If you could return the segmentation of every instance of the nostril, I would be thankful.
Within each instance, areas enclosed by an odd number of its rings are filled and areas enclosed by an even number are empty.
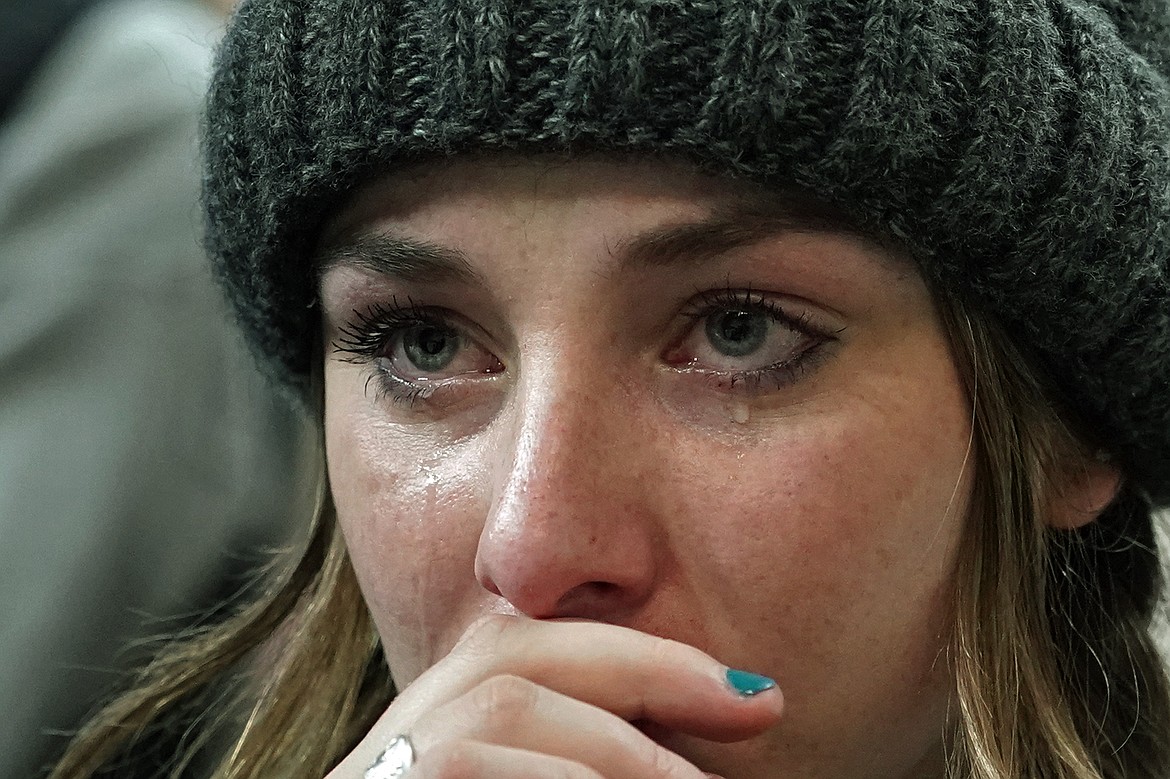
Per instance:
[[[581,586],[587,589],[592,590],[594,594],[601,596],[609,596],[618,592],[622,588],[618,585],[610,582],[600,581],[592,581]]]
[[[566,593],[561,599],[561,603],[574,599],[611,599],[619,596],[623,588],[619,585],[612,582],[602,581],[590,581],[581,584]]]
[[[555,613],[560,616],[568,616],[593,619],[606,619],[605,615],[617,608],[620,608],[629,597],[629,593],[620,584],[604,581],[589,581],[572,588],[559,599],[555,607]]]
[[[489,592],[494,595],[502,597],[502,593],[490,575],[483,574],[477,577],[482,587]]]

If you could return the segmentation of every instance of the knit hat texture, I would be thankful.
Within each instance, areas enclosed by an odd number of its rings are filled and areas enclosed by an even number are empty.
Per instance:
[[[282,381],[305,392],[319,320],[312,260],[322,223],[364,182],[411,162],[449,155],[492,151],[654,153],[773,187],[806,191],[837,206],[862,226],[892,237],[910,250],[928,281],[1002,323],[1045,377],[1052,397],[1072,410],[1156,503],[1170,502],[1170,4],[1148,0],[353,0],[244,0],[222,44],[208,105],[205,194],[209,247],[250,341]]]

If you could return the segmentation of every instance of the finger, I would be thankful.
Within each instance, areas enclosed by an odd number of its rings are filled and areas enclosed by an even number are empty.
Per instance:
[[[407,779],[607,779],[604,775],[585,765],[564,758],[511,747],[467,741],[447,743],[421,756],[407,775]]]
[[[782,709],[782,696],[776,686],[745,696],[728,682],[728,667],[695,647],[626,628],[595,622],[551,622],[496,615],[479,621],[471,627],[446,659],[431,668],[403,691],[393,708],[393,718],[403,730],[438,703],[460,697],[491,676],[519,676],[612,713],[625,720],[649,720],[670,729],[717,741],[734,741],[757,735],[778,722]]]
[[[432,711],[419,720],[411,730],[411,739],[420,755],[441,748],[453,739],[493,744],[559,756],[590,767],[609,779],[703,779],[704,774],[685,759],[661,746],[619,716],[516,676],[496,676],[478,685],[467,694]]]

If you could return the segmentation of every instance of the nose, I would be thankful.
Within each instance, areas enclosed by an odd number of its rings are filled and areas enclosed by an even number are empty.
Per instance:
[[[478,543],[475,568],[481,586],[507,600],[519,612],[535,618],[567,617],[617,621],[635,612],[651,595],[658,572],[664,532],[654,498],[659,480],[654,478],[655,446],[642,417],[608,394],[566,381],[539,381],[512,406],[507,445],[501,447],[495,476],[496,494]]]

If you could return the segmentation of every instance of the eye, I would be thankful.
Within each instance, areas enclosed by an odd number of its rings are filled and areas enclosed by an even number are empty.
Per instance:
[[[775,324],[764,312],[739,309],[732,309],[709,314],[705,320],[705,335],[711,347],[719,353],[728,357],[744,357],[755,353],[767,344],[769,333]]]
[[[448,326],[425,323],[404,328],[395,333],[389,346],[389,354],[381,359],[383,368],[390,368],[403,378],[433,380],[463,373],[483,372],[491,366],[484,365],[486,353],[457,330]]]
[[[491,376],[504,370],[500,360],[467,331],[471,328],[455,322],[459,318],[446,310],[417,306],[411,300],[402,306],[395,299],[390,306],[375,305],[365,312],[355,311],[352,320],[341,329],[342,336],[334,345],[335,351],[347,353],[350,362],[371,363],[374,370],[371,380],[377,382],[376,387],[396,400],[408,402],[428,399],[439,389],[453,389],[455,385]]]
[[[719,290],[701,294],[685,315],[692,321],[682,335],[665,353],[663,358],[667,364],[682,371],[707,375],[724,387],[778,388],[796,380],[825,344],[833,340],[833,335],[815,327],[807,316],[789,313],[777,299],[753,291]]]

